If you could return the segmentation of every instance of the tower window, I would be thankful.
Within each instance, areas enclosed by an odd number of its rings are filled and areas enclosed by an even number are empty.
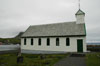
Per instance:
[[[41,45],[41,38],[39,38],[38,43],[38,45]]]
[[[31,45],[33,45],[33,38],[31,38]]]
[[[26,38],[24,38],[24,45],[26,45]]]
[[[59,38],[56,38],[56,46],[59,46]]]
[[[50,40],[51,39],[47,38],[47,46],[50,46]]]
[[[70,39],[68,38],[66,38],[66,46],[69,46],[70,44]]]

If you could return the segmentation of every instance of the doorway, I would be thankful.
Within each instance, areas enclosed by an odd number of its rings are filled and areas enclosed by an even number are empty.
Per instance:
[[[83,39],[78,39],[77,42],[77,52],[83,52]]]

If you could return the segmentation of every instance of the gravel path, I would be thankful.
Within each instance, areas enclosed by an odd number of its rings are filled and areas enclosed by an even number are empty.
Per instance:
[[[86,66],[85,59],[85,57],[67,57],[63,59],[55,64],[54,66]]]

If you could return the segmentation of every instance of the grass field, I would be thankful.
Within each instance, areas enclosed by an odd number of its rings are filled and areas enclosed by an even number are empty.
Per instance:
[[[86,60],[87,66],[100,66],[100,57],[97,56],[100,56],[100,53],[90,53],[86,55]]]
[[[23,63],[19,63],[17,64],[16,60],[17,62],[17,58],[16,54],[1,54],[0,57],[0,66],[53,66],[53,64],[54,64],[61,59],[67,56],[69,54],[55,54],[47,55],[43,55],[46,57],[43,59],[41,59],[41,55],[37,54],[39,55],[35,54],[23,54],[21,55],[25,58],[24,59]]]

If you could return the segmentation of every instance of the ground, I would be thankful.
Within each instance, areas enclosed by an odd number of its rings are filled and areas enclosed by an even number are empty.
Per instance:
[[[85,58],[83,57],[68,57],[64,58],[63,60],[61,60],[54,65],[55,66],[86,66]]]
[[[64,66],[66,64],[71,64],[74,66],[75,66],[76,63],[77,64],[79,64],[77,65],[82,64],[81,66],[83,65],[84,66],[100,66],[100,52],[98,53],[88,53],[87,52],[86,57],[70,57],[70,54],[50,54],[46,55],[34,54],[23,54],[21,55],[25,58],[24,59],[23,63],[17,63],[17,54],[16,53],[14,54],[15,53],[11,54],[13,53],[5,54],[0,54],[0,66],[53,66],[57,64],[59,64],[56,66],[60,66],[61,63],[61,66],[63,65]],[[60,65],[59,63],[60,61]],[[75,65],[72,64],[75,63],[73,64]]]
[[[54,66],[52,65],[54,64],[59,60],[67,56],[69,54],[56,54],[46,55],[42,55],[42,58],[41,55],[37,54],[39,55],[35,54],[34,55],[32,54],[23,54],[21,55],[25,58],[24,59],[23,63],[18,63],[17,65],[17,55],[15,54],[1,54],[0,57],[0,66],[48,66],[46,65],[50,66]]]
[[[77,56],[75,57],[76,56],[72,57],[70,56],[63,59],[56,63],[54,66],[100,66],[100,52],[98,53],[93,53],[95,52],[91,53],[87,53],[85,57],[79,57]]]

